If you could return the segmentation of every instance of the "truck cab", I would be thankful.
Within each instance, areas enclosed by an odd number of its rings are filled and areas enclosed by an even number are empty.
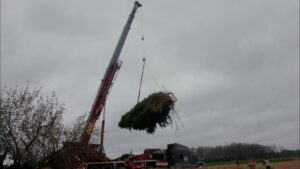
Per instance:
[[[156,167],[185,167],[190,167],[205,168],[206,166],[203,160],[200,158],[192,151],[186,146],[181,144],[175,143],[173,144],[168,144],[167,149],[165,150],[154,148],[148,148],[144,150],[144,154],[142,155],[144,159],[155,160],[156,162]]]
[[[201,166],[205,167],[205,164],[203,160],[194,153],[191,149],[184,145],[176,143],[172,144],[168,144],[168,146],[166,152],[166,156],[169,163],[169,167],[203,167]]]

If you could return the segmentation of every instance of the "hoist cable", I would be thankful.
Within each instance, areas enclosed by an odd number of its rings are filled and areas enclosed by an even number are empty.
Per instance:
[[[143,78],[145,65],[146,57],[146,49],[144,41],[144,37],[143,26],[143,14],[142,10],[140,11],[141,15],[141,39],[142,43],[143,53],[144,56],[142,60],[143,62],[142,71],[140,80],[139,87],[137,102],[138,103],[140,99],[141,90]]]
[[[145,66],[145,62],[147,57],[147,53],[145,40],[144,29],[143,12],[143,10],[138,11],[140,12],[141,24],[141,39],[143,54],[142,61],[143,59],[143,64],[141,76],[139,86],[139,88],[137,102],[139,102],[140,98],[142,84],[144,73]],[[150,72],[152,76],[152,80],[153,80],[157,88],[161,91],[164,90],[160,86],[155,78],[153,73],[150,71],[152,70],[148,71]],[[147,70],[149,70],[149,68],[146,67]]]
[[[140,80],[139,89],[137,101],[138,104],[140,97],[141,89],[143,77],[144,72],[145,62],[145,60],[147,59],[143,58],[143,63],[142,72]]]

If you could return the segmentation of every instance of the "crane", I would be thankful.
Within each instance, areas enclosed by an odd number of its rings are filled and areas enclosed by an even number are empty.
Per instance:
[[[79,142],[64,142],[64,151],[66,156],[71,158],[75,157],[75,159],[79,160],[78,164],[82,165],[82,159],[79,158],[82,156],[90,161],[102,162],[96,165],[111,166],[111,163],[106,163],[107,158],[104,152],[103,143],[103,139],[104,135],[101,131],[101,137],[100,144],[89,144],[90,139],[97,120],[101,114],[102,110],[104,109],[105,103],[117,74],[117,73],[120,68],[122,63],[119,59],[121,52],[128,34],[136,12],[138,8],[142,6],[138,1],[135,1],[133,8],[127,20],[112,56],[105,73],[100,85],[96,96],[90,111],[81,136]],[[102,129],[104,126],[104,121],[102,121]]]
[[[117,73],[121,66],[121,62],[119,61],[119,57],[121,52],[127,36],[129,32],[131,24],[133,20],[135,14],[138,8],[142,6],[138,1],[135,1],[134,6],[130,14],[122,33],[119,39],[116,47],[113,54],[105,73],[104,78],[103,78],[95,99],[91,109],[87,120],[81,137],[80,142],[82,144],[88,144],[93,130],[95,125],[96,121],[99,117],[100,116],[106,101],[106,99],[112,86],[114,78],[116,77],[116,73]]]

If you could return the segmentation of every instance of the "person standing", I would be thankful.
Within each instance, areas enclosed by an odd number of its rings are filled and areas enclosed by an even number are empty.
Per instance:
[[[271,165],[269,160],[267,159],[266,158],[263,162],[263,164],[265,167],[265,169],[271,169]]]
[[[251,169],[256,169],[256,161],[253,159],[252,159],[248,161],[248,167]]]

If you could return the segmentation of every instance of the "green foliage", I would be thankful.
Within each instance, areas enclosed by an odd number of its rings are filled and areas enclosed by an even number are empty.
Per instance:
[[[119,125],[120,128],[126,128],[130,130],[132,129],[137,130],[146,130],[147,133],[153,134],[155,131],[158,125],[161,127],[165,127],[172,122],[171,116],[170,115],[170,111],[172,110],[174,103],[171,99],[169,93],[159,92],[158,93],[154,93],[150,95],[142,101],[138,103],[128,112],[122,116],[120,121],[118,125]]]

